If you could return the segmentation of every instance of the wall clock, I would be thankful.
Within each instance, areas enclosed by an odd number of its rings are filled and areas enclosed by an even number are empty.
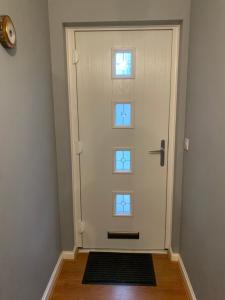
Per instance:
[[[16,44],[16,33],[14,25],[10,17],[6,15],[2,15],[1,17],[0,15],[0,42],[3,46],[4,47],[10,49],[14,48]]]

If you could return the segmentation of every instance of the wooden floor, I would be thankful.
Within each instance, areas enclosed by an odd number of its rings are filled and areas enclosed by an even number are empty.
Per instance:
[[[119,286],[99,285],[82,285],[81,283],[88,255],[84,253],[79,253],[75,261],[69,260],[64,260],[61,272],[56,282],[56,284],[51,297],[49,298],[52,300],[188,300],[188,298],[184,283],[179,268],[178,263],[170,261],[167,255],[153,255],[154,266],[156,275],[157,285],[156,287]]]

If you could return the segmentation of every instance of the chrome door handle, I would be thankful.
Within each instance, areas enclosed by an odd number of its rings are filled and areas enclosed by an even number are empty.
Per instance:
[[[151,150],[147,153],[152,154],[160,154],[160,165],[163,167],[165,164],[165,140],[161,140],[161,148],[157,150]]]

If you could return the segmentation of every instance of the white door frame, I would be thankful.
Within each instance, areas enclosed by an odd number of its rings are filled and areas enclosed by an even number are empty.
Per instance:
[[[81,211],[80,165],[80,161],[79,154],[82,146],[79,142],[79,123],[76,82],[77,78],[76,69],[76,63],[79,59],[76,50],[75,32],[84,31],[94,31],[137,30],[172,30],[173,34],[172,55],[171,82],[170,107],[169,118],[169,130],[168,153],[167,185],[166,218],[165,243],[165,249],[170,249],[171,245],[172,231],[172,220],[174,181],[175,148],[176,128],[177,95],[178,77],[179,51],[180,29],[180,25],[167,25],[157,26],[143,26],[97,27],[80,27],[72,28],[70,27],[65,29],[66,33],[67,68],[68,84],[69,111],[70,127],[71,154],[72,168],[73,209],[74,229],[74,241],[75,247],[82,247],[82,241],[80,232],[82,232]]]

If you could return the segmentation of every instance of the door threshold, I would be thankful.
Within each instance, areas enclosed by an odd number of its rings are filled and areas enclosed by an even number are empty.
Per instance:
[[[113,249],[91,248],[79,248],[78,251],[80,253],[89,253],[90,251],[103,252],[110,252],[127,253],[142,253],[159,254],[168,254],[168,251],[166,249],[162,250],[147,250],[149,249],[143,250],[139,250],[131,249],[133,250],[127,249]]]

